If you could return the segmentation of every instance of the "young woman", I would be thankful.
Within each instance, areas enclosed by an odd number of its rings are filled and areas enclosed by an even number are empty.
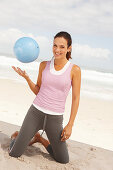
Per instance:
[[[81,75],[81,70],[79,66],[72,64],[69,60],[71,57],[72,44],[72,40],[70,34],[66,32],[60,32],[55,35],[53,43],[53,58],[49,61],[44,61],[40,63],[38,78],[36,85],[32,82],[26,72],[17,67],[11,66],[19,75],[24,77],[28,83],[31,90],[36,94],[36,98],[35,98],[26,115],[20,130],[16,132],[11,136],[12,140],[10,146],[9,155],[13,157],[17,157],[21,156],[28,145],[31,145],[36,142],[40,142],[57,162],[64,163],[69,163],[69,155],[66,143],[66,141],[71,135],[74,122],[77,112],[79,104],[80,97]],[[71,112],[69,120],[67,125],[63,128],[63,116],[65,109],[65,104],[67,96],[72,85],[72,101]],[[43,128],[43,132],[45,131],[49,140],[45,139],[37,132]]]

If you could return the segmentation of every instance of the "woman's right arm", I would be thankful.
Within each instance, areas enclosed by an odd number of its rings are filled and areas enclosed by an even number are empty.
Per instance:
[[[29,76],[25,78],[31,90],[32,90],[35,95],[37,95],[40,89],[40,87],[32,82],[30,78],[29,77]]]
[[[44,69],[46,65],[46,61],[44,61],[40,63],[38,76],[37,83],[35,84],[32,82],[28,75],[25,71],[26,70],[23,71],[19,68],[17,67],[16,69],[13,65],[12,67],[19,75],[25,78],[30,88],[33,92],[36,96],[37,95],[40,89],[41,85],[42,72]]]

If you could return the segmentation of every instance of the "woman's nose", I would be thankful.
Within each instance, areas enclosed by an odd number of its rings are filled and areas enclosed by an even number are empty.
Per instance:
[[[60,48],[57,47],[55,50],[55,52],[60,52]]]

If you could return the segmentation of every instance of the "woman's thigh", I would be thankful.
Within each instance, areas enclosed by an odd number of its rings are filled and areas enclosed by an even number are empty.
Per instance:
[[[67,162],[69,161],[69,157],[66,141],[61,141],[61,135],[63,128],[63,115],[57,116],[58,115],[53,116],[55,115],[51,115],[47,117],[47,121],[45,131],[50,142],[53,152],[54,158],[59,162]]]
[[[15,140],[15,141],[9,153],[10,157],[11,156],[17,157],[22,155],[25,149],[29,143],[31,139],[35,134],[36,132],[42,128],[43,124],[44,114],[42,114],[42,112],[37,109],[32,105],[31,106],[28,111],[25,117],[19,132],[19,134]]]

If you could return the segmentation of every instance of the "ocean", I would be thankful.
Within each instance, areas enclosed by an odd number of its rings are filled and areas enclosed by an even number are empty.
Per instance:
[[[113,100],[113,73],[99,72],[95,70],[91,70],[83,69],[81,67],[81,95],[86,95],[91,97],[100,98],[106,100]],[[12,68],[11,66],[19,67],[23,70],[25,70],[30,77],[33,82],[36,83],[38,75],[39,67],[40,63],[39,61],[35,61],[31,63],[23,63],[19,62],[16,58],[13,58],[5,56],[0,56],[0,78],[5,79],[12,79],[19,82],[24,83],[26,83],[26,80],[22,77],[17,74]],[[70,90],[70,94],[72,91],[72,87]]]

